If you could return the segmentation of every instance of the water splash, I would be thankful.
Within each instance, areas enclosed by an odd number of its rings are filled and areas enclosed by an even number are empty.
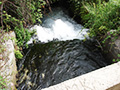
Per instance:
[[[31,28],[31,30],[36,29],[37,31],[37,36],[38,40],[40,40],[42,42],[46,42],[51,41],[55,39],[57,39],[61,41],[69,40],[78,39],[82,40],[86,38],[88,38],[88,33],[87,35],[88,29],[84,29],[82,25],[76,23],[76,22],[69,18],[69,16],[65,15],[65,14],[62,10],[58,9],[60,10],[56,9],[58,10],[54,11],[54,13],[50,13],[49,15],[45,17],[45,20],[44,20],[42,25],[36,25]],[[33,40],[32,38],[28,43],[32,43],[32,39]]]

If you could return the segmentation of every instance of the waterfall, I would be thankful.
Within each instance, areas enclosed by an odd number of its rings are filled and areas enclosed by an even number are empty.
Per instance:
[[[37,35],[38,40],[42,42],[46,42],[51,41],[55,39],[59,40],[60,41],[70,40],[77,39],[83,40],[87,38],[88,38],[88,30],[90,29],[85,29],[82,25],[78,24],[67,15],[64,12],[64,11],[59,8],[56,9],[52,12],[46,16],[45,15],[45,20],[43,20],[43,24],[41,25],[36,25],[31,28],[31,30],[36,29]],[[32,43],[33,38],[30,38],[32,39],[28,42],[29,43],[27,44]]]

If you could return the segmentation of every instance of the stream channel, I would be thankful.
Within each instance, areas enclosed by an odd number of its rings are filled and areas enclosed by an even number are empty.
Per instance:
[[[96,45],[97,45],[96,41],[94,39],[90,39],[88,36],[89,29],[84,29],[82,25],[78,24],[68,16],[66,11],[60,8],[55,8],[57,9],[53,9],[53,11],[47,14],[43,19],[43,24],[41,25],[36,25],[31,28],[31,30],[36,29],[37,31],[37,35],[34,35],[28,43],[29,44],[29,48],[28,49],[24,49],[24,57],[21,61],[20,59],[17,64],[19,72],[18,85],[17,89],[20,90],[40,90],[43,88],[49,87],[49,86],[57,84],[64,81],[81,75],[92,71],[98,69],[107,65],[104,58],[99,50]],[[37,42],[34,45],[32,42],[33,39],[36,39]]]

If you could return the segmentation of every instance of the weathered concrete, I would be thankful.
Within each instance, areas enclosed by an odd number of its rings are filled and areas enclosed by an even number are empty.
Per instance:
[[[89,73],[75,78],[68,80],[56,85],[52,86],[48,88],[42,89],[43,90],[120,90],[120,62],[113,64],[103,68],[99,69],[95,71],[93,71]]]
[[[7,86],[6,89],[9,90],[15,90],[16,78],[17,70],[15,58],[14,51],[14,41],[13,41],[9,38],[15,38],[15,33],[13,32],[10,33],[8,34],[9,33],[5,34],[6,39],[4,43],[2,44],[5,46],[5,50],[1,55],[2,58],[0,60],[0,74],[5,80],[6,78],[7,83],[6,81]]]

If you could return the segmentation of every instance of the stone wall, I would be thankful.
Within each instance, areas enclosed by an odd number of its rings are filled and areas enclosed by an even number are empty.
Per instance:
[[[47,88],[41,90],[120,90],[120,78],[119,80],[120,76],[120,62],[113,64],[102,68],[91,72],[77,77],[63,82],[56,85],[51,86]]]
[[[15,38],[15,33],[13,32],[9,32],[11,33],[6,33],[5,35],[6,39],[4,43],[3,44],[5,47],[5,51],[1,54],[0,55],[1,59],[0,57],[0,74],[5,80],[6,78],[6,82],[7,86],[6,89],[9,90],[15,90],[16,88],[15,89],[16,79],[17,70],[15,58],[14,49],[15,42],[12,40],[11,39],[11,38]]]

